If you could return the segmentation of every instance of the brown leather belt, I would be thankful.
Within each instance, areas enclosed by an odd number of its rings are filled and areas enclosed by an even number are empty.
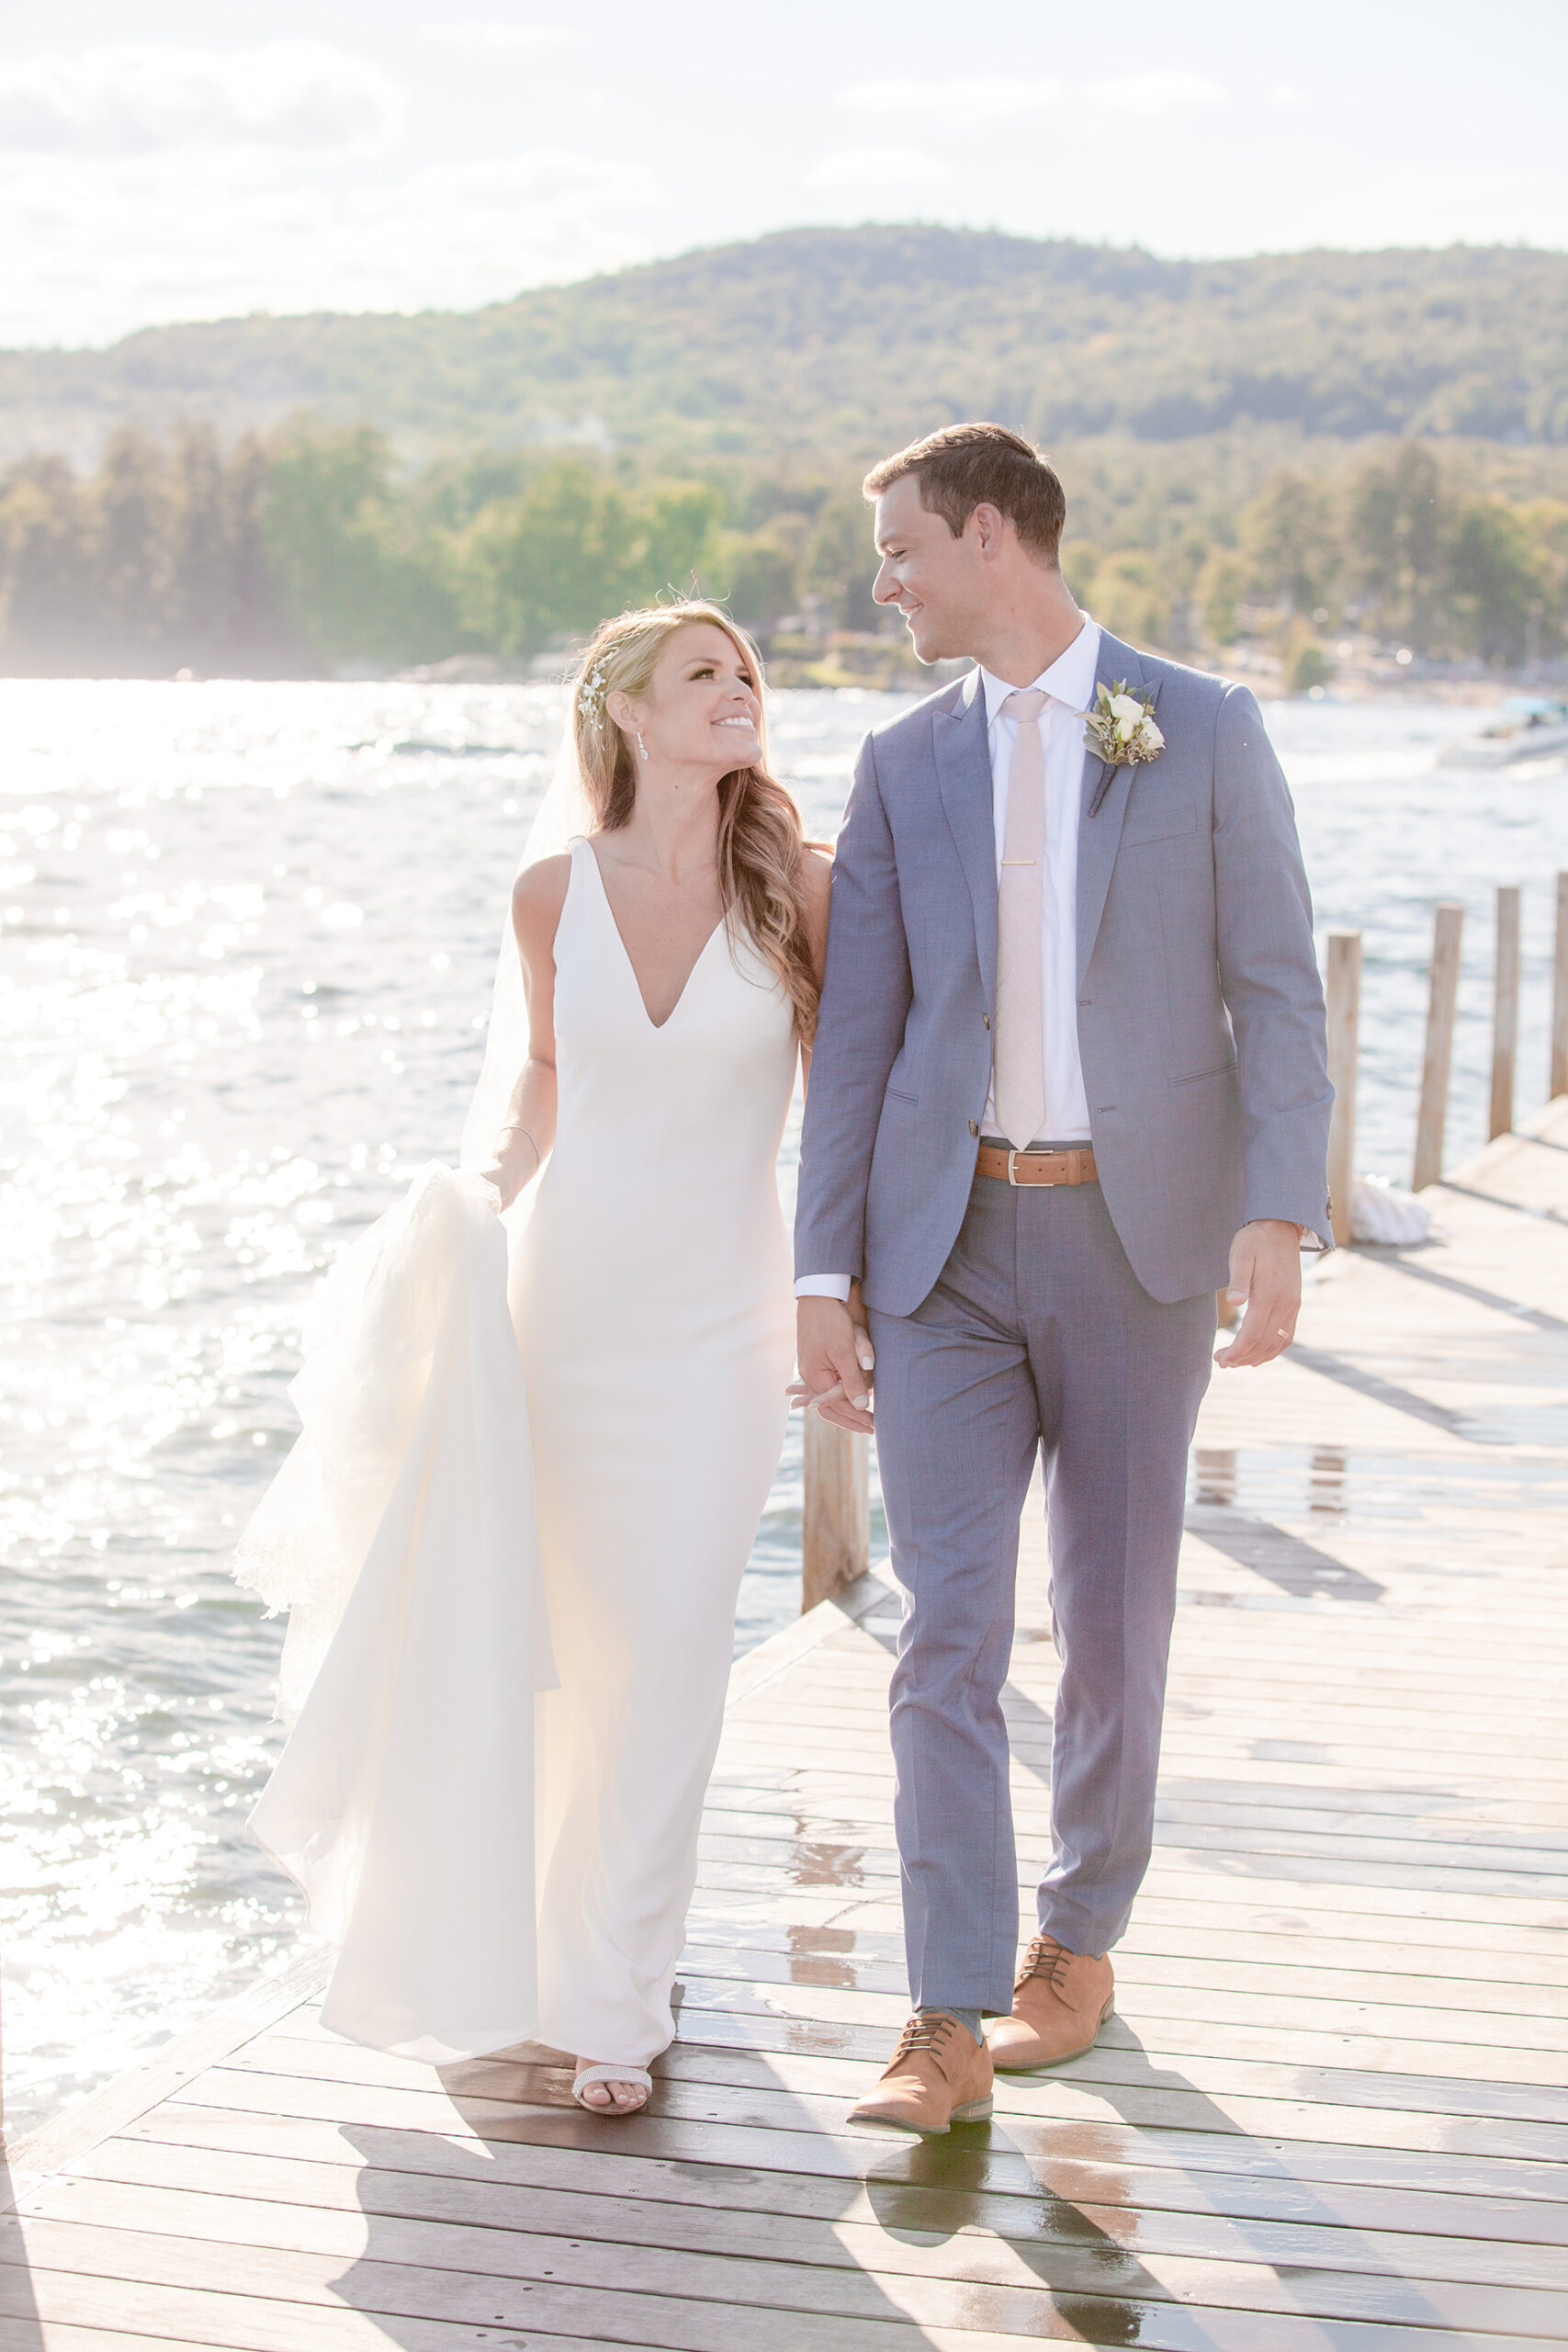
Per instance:
[[[1004,1146],[981,1143],[976,1162],[978,1173],[1017,1186],[1074,1186],[1099,1181],[1092,1146],[1055,1150],[1015,1150]]]

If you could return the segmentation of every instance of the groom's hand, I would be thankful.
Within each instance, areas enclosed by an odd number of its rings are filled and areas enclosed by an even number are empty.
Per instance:
[[[1294,1337],[1302,1294],[1300,1250],[1301,1229],[1292,1222],[1264,1218],[1244,1226],[1234,1238],[1230,1251],[1230,1276],[1227,1296],[1232,1304],[1246,1309],[1236,1338],[1213,1359],[1220,1367],[1230,1368],[1262,1365],[1283,1352]]]
[[[869,1378],[875,1358],[856,1289],[849,1305],[829,1297],[808,1296],[797,1301],[797,1361],[801,1380],[792,1394],[829,1422],[852,1430],[869,1432],[874,1430]]]

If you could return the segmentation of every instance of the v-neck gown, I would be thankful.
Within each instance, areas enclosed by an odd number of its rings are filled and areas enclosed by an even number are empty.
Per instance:
[[[671,1998],[694,1880],[699,1817],[721,1727],[738,1589],[780,1455],[794,1349],[790,1264],[775,1170],[797,1057],[788,995],[746,936],[715,930],[665,1023],[650,1021],[589,843],[577,839],[555,946],[558,1114],[556,1144],[513,1256],[512,1302],[526,1375],[545,1591],[559,1685],[538,1704],[539,2030],[546,2042],[580,2056],[645,2064],[673,2039]]]

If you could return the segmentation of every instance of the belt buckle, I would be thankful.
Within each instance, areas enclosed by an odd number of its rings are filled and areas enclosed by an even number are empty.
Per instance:
[[[1011,1187],[1017,1190],[1020,1186],[1020,1181],[1016,1172],[1016,1163],[1021,1157],[1035,1156],[1044,1157],[1048,1154],[1032,1155],[1027,1151],[1021,1152],[1013,1148],[1009,1148],[1007,1179]],[[1056,1180],[1037,1180],[1039,1188],[1047,1189],[1055,1188]]]

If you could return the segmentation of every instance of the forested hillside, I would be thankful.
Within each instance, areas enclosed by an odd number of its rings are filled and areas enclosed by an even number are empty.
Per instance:
[[[1069,488],[1068,578],[1113,629],[1201,659],[1244,637],[1275,650],[1297,683],[1329,674],[1323,640],[1347,627],[1432,656],[1505,665],[1559,657],[1568,638],[1568,256],[1519,250],[1307,255],[1198,265],[1105,249],[928,229],[797,232],[526,297],[467,316],[266,318],[145,332],[105,352],[0,354],[0,671],[318,673],[482,653],[525,662],[626,602],[700,584],[816,676],[846,673],[832,638],[860,638],[853,674],[891,674],[868,595],[870,537],[857,483],[867,459],[918,432],[964,414],[1006,420],[1051,447]]]
[[[1568,255],[1510,248],[1269,256],[1199,265],[1137,252],[927,227],[798,230],[569,286],[539,289],[467,315],[267,317],[144,331],[103,352],[0,354],[0,424],[7,454],[52,445],[85,457],[116,423],[165,429],[180,416],[205,418],[229,434],[305,407],[329,422],[376,424],[408,455],[578,433],[654,457],[731,455],[774,465],[788,452],[855,460],[947,417],[987,413],[1042,439],[1119,434],[1162,442],[1258,424],[1335,436],[1429,435],[1568,443]]]

